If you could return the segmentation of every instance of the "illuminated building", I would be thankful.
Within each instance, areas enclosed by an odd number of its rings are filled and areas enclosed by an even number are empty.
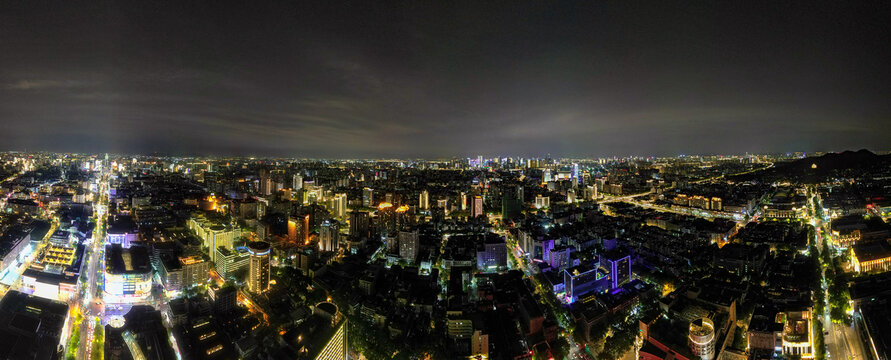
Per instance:
[[[107,221],[108,227],[106,238],[105,245],[119,244],[125,248],[129,248],[133,242],[137,240],[137,233],[136,225],[129,216],[109,216]]]
[[[334,216],[339,219],[345,219],[347,208],[347,194],[343,193],[339,193],[334,195],[331,199],[331,211]]]
[[[471,338],[471,354],[469,358],[477,359],[481,359],[488,358],[489,352],[489,335],[484,333],[480,330],[475,330]]]
[[[188,222],[188,226],[197,236],[203,242],[203,246],[209,249],[216,249],[220,247],[231,249],[235,240],[242,235],[241,230],[229,224],[217,223],[209,220],[202,213],[195,213]],[[216,262],[216,251],[210,251],[211,261]]]
[[[473,204],[471,216],[475,218],[476,217],[484,215],[483,208],[483,200],[482,196],[479,195],[475,195],[473,199]]]
[[[535,208],[538,209],[549,208],[550,206],[550,198],[546,196],[541,195],[537,195],[535,199]]]
[[[466,211],[467,209],[467,194],[463,192],[461,192],[460,197],[460,206],[462,211]]]
[[[215,263],[217,271],[221,277],[225,278],[230,276],[241,269],[247,268],[249,265],[249,259],[250,255],[246,248],[240,247],[232,250],[222,247],[217,247],[216,254],[217,262]]]
[[[415,261],[417,257],[419,249],[419,235],[417,230],[413,231],[400,231],[398,234],[399,253],[401,258],[406,260],[411,263]]]
[[[813,347],[813,335],[810,316],[811,312],[809,308],[801,311],[790,311],[778,313],[778,317],[782,316],[783,320],[782,349],[782,353],[788,357],[795,356],[805,359],[809,359],[814,358]]]
[[[133,246],[125,248],[118,244],[105,246],[105,283],[104,287],[105,293],[104,299],[110,303],[125,303],[140,302],[146,300],[151,293],[152,277],[152,271],[147,248],[140,246]]]
[[[247,249],[250,256],[250,262],[248,287],[251,292],[260,293],[268,290],[270,277],[270,244],[262,241],[257,241],[249,243]]]
[[[31,238],[30,233],[26,232],[14,231],[7,231],[0,239],[0,267],[0,275],[4,274],[11,269],[11,266],[18,263],[17,258],[18,260],[22,254],[24,249],[31,249],[27,246],[31,243]]]
[[[363,207],[372,207],[373,205],[373,189],[367,187],[363,189],[362,196],[362,203]]]
[[[23,288],[31,294],[53,300],[67,301],[77,290],[77,282],[82,262],[85,246],[80,244],[75,247],[65,246],[57,246],[51,244],[42,249],[29,268],[24,271],[21,277]]]
[[[690,323],[688,342],[692,353],[703,360],[712,360],[715,356],[715,349],[716,337],[714,325],[711,319],[704,317],[695,320]]]
[[[865,243],[856,243],[852,249],[851,256],[855,271],[860,272],[881,271],[885,271],[891,268],[891,244],[886,240],[878,240]]]
[[[607,287],[608,277],[600,270],[598,266],[581,265],[567,269],[563,271],[565,293],[569,302],[573,302],[583,295],[596,291],[601,291]]]
[[[437,201],[437,207],[444,210],[444,213],[448,214],[448,199],[440,199],[438,200]]]
[[[295,328],[281,335],[285,342],[296,354],[296,360],[345,360],[349,359],[348,343],[347,320],[345,316],[339,312],[337,306],[329,302],[323,302],[313,307],[312,315]]]
[[[292,190],[299,190],[303,188],[303,177],[299,174],[294,174],[292,178]]]
[[[478,245],[477,254],[477,268],[482,271],[496,271],[506,268],[507,264],[507,249],[504,239],[493,234],[488,234],[485,238],[483,242]]]
[[[632,262],[630,256],[616,251],[600,256],[600,262],[601,266],[605,267],[608,273],[610,281],[610,289],[614,289],[631,280],[632,271],[631,270]]]
[[[428,210],[429,208],[429,192],[425,189],[420,193],[419,198],[419,208],[423,210]]]
[[[336,221],[330,220],[324,220],[319,229],[319,250],[325,252],[332,252],[337,250],[339,246],[339,225]]]

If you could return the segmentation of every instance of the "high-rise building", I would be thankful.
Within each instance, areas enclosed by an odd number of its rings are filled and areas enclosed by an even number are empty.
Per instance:
[[[228,249],[224,247],[218,247],[215,252],[215,256],[217,260],[215,263],[217,271],[221,277],[226,278],[235,274],[236,272],[249,266],[249,260],[250,254],[242,247],[234,249]],[[244,279],[237,279],[240,281]]]
[[[233,244],[241,235],[241,230],[229,224],[218,223],[209,220],[200,214],[196,214],[188,221],[188,226],[190,230],[194,231],[198,238],[202,240],[203,246],[209,249],[216,249],[221,246],[231,250]],[[216,262],[216,251],[210,250],[211,261]]]
[[[409,262],[414,262],[417,258],[419,247],[419,234],[417,230],[412,231],[400,231],[398,234],[399,253],[401,258],[406,260]]]
[[[257,241],[248,243],[248,252],[250,256],[250,262],[248,288],[251,292],[260,293],[269,289],[270,272],[270,244],[263,241]]]
[[[600,264],[608,269],[610,281],[610,288],[614,289],[631,280],[632,273],[631,269],[632,263],[630,256],[617,250],[600,256]]]
[[[349,220],[350,231],[349,233],[351,237],[363,237],[368,236],[369,227],[369,223],[368,212],[354,210],[350,214],[350,222]]]
[[[502,238],[493,234],[486,236],[482,243],[478,244],[477,255],[477,269],[484,271],[492,271],[504,269],[507,265],[507,253],[506,244],[503,238]]]
[[[523,206],[523,187],[518,185],[513,185],[505,188],[502,195],[502,216],[507,219],[513,218],[519,216]]]
[[[475,218],[476,217],[484,215],[483,210],[483,200],[482,196],[478,195],[476,195],[473,199],[473,206],[471,216]]]
[[[425,189],[420,193],[419,204],[419,208],[422,210],[428,210],[429,208],[429,192]]]
[[[461,211],[466,211],[467,209],[467,195],[465,192],[461,192],[460,199],[460,203]]]
[[[303,188],[303,177],[299,174],[294,174],[292,177],[292,190],[299,190]]]
[[[535,207],[536,209],[549,208],[550,206],[550,200],[549,196],[537,195],[535,199]]]
[[[298,359],[331,360],[348,360],[349,356],[348,343],[347,318],[340,313],[335,305],[329,302],[323,302],[313,307],[312,315],[296,327],[282,335],[285,343],[298,354]]]
[[[373,201],[373,189],[366,187],[363,190],[362,201],[363,207],[372,207],[374,202]]]
[[[319,250],[325,252],[332,252],[337,250],[339,246],[339,224],[333,220],[324,220],[319,228]]]
[[[347,210],[347,193],[339,193],[335,194],[332,200],[332,212],[336,218],[343,220],[345,218]]]

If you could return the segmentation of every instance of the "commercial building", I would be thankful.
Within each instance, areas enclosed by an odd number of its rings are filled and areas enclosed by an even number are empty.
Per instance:
[[[566,269],[563,272],[565,297],[567,302],[571,303],[576,301],[581,296],[592,292],[601,291],[606,288],[609,279],[605,273],[597,266],[585,265],[581,265]]]
[[[256,241],[248,244],[247,250],[250,256],[250,263],[248,285],[249,290],[256,293],[260,293],[268,290],[270,277],[270,251],[271,247],[269,243],[261,241]]]
[[[48,299],[65,301],[75,294],[77,290],[77,282],[82,262],[84,251],[84,245],[78,245],[74,247],[49,245],[41,250],[30,267],[23,272],[22,279],[23,290],[28,293]]]
[[[885,240],[878,240],[867,243],[858,243],[853,246],[852,250],[852,262],[856,272],[885,271],[891,268],[891,245]]]
[[[362,196],[362,206],[365,207],[372,207],[374,203],[373,200],[373,189],[367,187],[363,189]]]
[[[105,278],[104,288],[105,294],[104,299],[109,303],[134,303],[146,300],[151,293],[152,279],[152,268],[150,264],[149,253],[145,247],[139,246],[132,246],[128,248],[124,248],[119,244],[105,246]]]

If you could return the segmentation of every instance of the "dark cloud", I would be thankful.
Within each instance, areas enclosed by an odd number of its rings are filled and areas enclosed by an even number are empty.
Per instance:
[[[836,150],[847,148],[886,149],[891,131],[891,24],[891,5],[881,1],[742,2],[666,1],[499,2],[242,2],[51,2],[29,1],[0,4],[0,129],[8,150],[151,152],[206,154],[282,155],[303,157],[446,156],[493,154],[586,156]]]

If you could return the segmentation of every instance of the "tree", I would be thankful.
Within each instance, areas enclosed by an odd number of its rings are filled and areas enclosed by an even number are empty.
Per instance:
[[[101,324],[101,320],[97,318],[95,321],[93,336],[93,341],[91,353],[91,360],[102,360],[104,357],[104,328]]]

